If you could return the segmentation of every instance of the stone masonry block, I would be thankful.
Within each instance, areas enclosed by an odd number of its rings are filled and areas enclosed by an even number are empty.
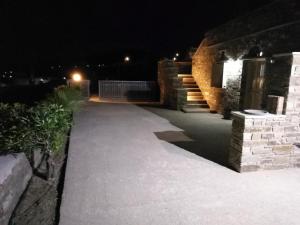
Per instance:
[[[284,137],[285,133],[283,132],[276,132],[278,133],[273,133],[274,136],[272,136],[276,139],[278,139]]]
[[[281,156],[279,157],[274,157],[273,164],[274,165],[282,165],[289,166],[290,162],[290,157],[288,156]]]
[[[243,140],[251,140],[253,135],[252,133],[243,133]]]
[[[284,127],[278,126],[273,126],[272,128],[272,132],[277,133],[285,132],[284,131]]]
[[[247,147],[258,146],[266,145],[268,142],[267,140],[252,140],[250,141],[245,141],[243,142],[243,146]]]
[[[300,133],[298,132],[294,133],[290,132],[292,133],[284,133],[283,137],[299,137],[300,135]]]
[[[270,132],[272,131],[272,127],[270,126],[264,126],[260,127],[248,127],[248,128],[246,127],[244,131],[245,132],[250,133],[259,132],[263,133],[264,132]]]
[[[293,67],[293,71],[292,75],[295,76],[300,76],[300,66],[298,65]],[[294,58],[294,63],[299,61],[299,59],[296,60],[296,62]]]
[[[242,166],[240,169],[240,171],[241,173],[246,172],[251,172],[256,171],[260,169],[260,166],[256,165],[245,165],[247,166]]]
[[[273,147],[272,151],[277,155],[290,155],[292,151],[293,147],[293,145],[280,145],[278,146],[273,146]]]
[[[253,146],[252,148],[251,146],[251,151],[253,155],[264,154],[271,154],[272,152],[272,147],[258,146]]]
[[[251,140],[260,140],[262,136],[261,133],[253,133],[251,137]]]
[[[287,132],[295,132],[299,131],[299,126],[286,126],[288,127],[284,127],[284,131]]]
[[[252,127],[254,124],[254,120],[252,119],[245,119],[244,124],[245,127]]]
[[[270,139],[274,137],[274,133],[263,133],[265,134],[261,134],[261,138],[264,139]]]
[[[276,145],[276,146],[281,145],[288,144],[286,142],[286,138],[275,138],[277,139],[272,139],[268,140],[268,144],[269,146]]]

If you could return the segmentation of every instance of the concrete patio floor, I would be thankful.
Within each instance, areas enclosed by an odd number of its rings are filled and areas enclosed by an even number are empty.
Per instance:
[[[180,112],[151,107],[140,107],[128,104],[116,104],[88,103],[75,116],[75,124],[72,130],[62,203],[60,211],[60,225],[221,225],[225,224],[234,225],[300,225],[300,169],[294,169],[257,172],[240,174],[226,167],[227,148],[229,143],[230,131],[230,121],[222,120],[218,114],[185,114]]]

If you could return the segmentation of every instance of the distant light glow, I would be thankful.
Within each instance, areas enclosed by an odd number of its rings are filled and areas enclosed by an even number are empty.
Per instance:
[[[82,79],[82,78],[81,74],[77,73],[75,73],[72,75],[72,79],[76,82],[80,82]]]
[[[173,61],[176,61],[178,59],[175,57],[174,56]]]
[[[124,59],[125,62],[129,62],[130,61],[130,57],[128,56],[127,55]]]
[[[180,56],[179,55],[179,53],[176,53],[176,57]]]
[[[263,52],[261,50],[259,54],[260,57],[263,56]]]

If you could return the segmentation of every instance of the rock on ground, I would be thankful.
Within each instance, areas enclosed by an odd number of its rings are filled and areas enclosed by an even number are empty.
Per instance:
[[[0,158],[0,225],[7,225],[12,213],[25,189],[26,189],[28,183],[32,176],[32,170],[30,165],[24,153],[17,154],[13,154],[2,156]]]

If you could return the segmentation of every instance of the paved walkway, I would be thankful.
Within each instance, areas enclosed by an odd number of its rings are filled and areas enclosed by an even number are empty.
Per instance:
[[[215,163],[216,159],[207,153],[211,142],[215,148],[210,151],[216,152],[217,148],[224,152],[222,145],[226,145],[230,124],[214,114],[200,114],[185,117],[178,112],[174,112],[177,116],[170,119],[174,123],[178,122],[191,130],[196,117],[200,120],[204,117],[203,126],[199,126],[199,121],[194,123],[197,131],[211,138],[201,145],[199,142],[201,134],[193,136],[169,123],[164,117],[172,117],[172,111],[152,108],[143,109],[133,105],[121,104],[106,104],[88,103],[75,117],[75,125],[72,131],[62,204],[60,225],[225,225],[300,225],[300,169],[291,169],[240,174],[222,166],[222,161]],[[193,143],[198,142],[199,151],[192,153],[195,149],[194,145],[183,145],[183,143]],[[218,134],[217,127],[224,131]],[[206,126],[211,120],[212,127]]]

